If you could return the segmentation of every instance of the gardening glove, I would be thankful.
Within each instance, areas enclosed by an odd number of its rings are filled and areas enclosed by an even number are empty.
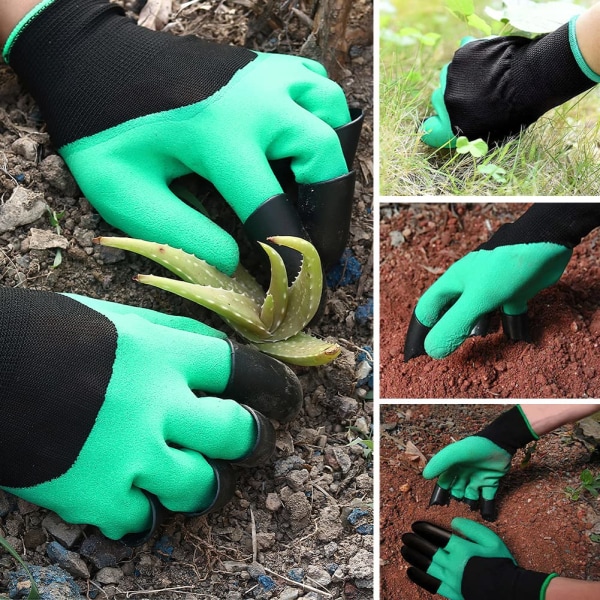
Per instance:
[[[436,359],[444,358],[456,350],[469,335],[486,335],[491,312],[501,307],[504,332],[511,340],[530,340],[527,302],[543,289],[557,282],[561,276],[572,254],[572,250],[584,236],[600,224],[600,203],[541,203],[534,205],[514,223],[504,225],[485,243],[456,262],[425,292],[416,305],[406,337],[404,355],[405,361],[425,353]]]
[[[122,8],[105,0],[45,0],[35,7],[17,26],[5,44],[4,55],[38,103],[52,139],[87,198],[107,222],[133,237],[186,249],[231,276],[239,262],[239,249],[232,237],[172,193],[168,186],[175,178],[194,172],[209,180],[232,207],[252,239],[264,241],[270,235],[293,235],[307,239],[306,227],[325,264],[342,254],[348,235],[355,173],[348,171],[358,140],[360,116],[353,125],[343,91],[326,76],[323,66],[305,58],[257,53],[251,50],[207,42],[192,36],[180,37],[139,27],[124,15]],[[298,208],[289,203],[268,161],[290,160],[298,186]],[[288,271],[298,268],[300,255],[291,249],[286,255]],[[347,161],[335,129],[351,128],[338,134],[349,143]]]
[[[266,461],[274,449],[274,430],[264,415],[290,419],[300,407],[303,392],[295,375],[285,365],[252,349],[233,345],[219,332],[193,320],[87,298],[27,290],[0,288],[0,409],[0,486],[5,490],[54,511],[68,522],[97,525],[106,536],[137,544],[147,539],[159,522],[164,507],[171,511],[199,514],[221,507],[233,494],[235,481],[231,462],[249,466]],[[204,392],[205,397],[197,397],[192,390]]]
[[[451,600],[544,600],[548,585],[557,574],[546,574],[520,568],[504,543],[495,533],[483,525],[465,518],[454,518],[451,523],[452,532],[428,522],[418,521],[412,524],[413,533],[403,534],[402,556],[412,565],[406,573],[412,581],[432,594],[438,594]]]
[[[517,36],[494,37],[483,39],[465,38],[452,60],[441,72],[440,85],[432,94],[432,102],[436,115],[425,120],[422,126],[422,141],[433,147],[456,147],[457,136],[465,136],[470,140],[481,138],[492,144],[498,144],[519,133],[546,112],[594,86],[600,79],[600,75],[590,69],[580,51],[575,32],[576,16],[571,21],[549,34],[533,39]]]
[[[501,415],[479,433],[449,445],[433,456],[423,470],[423,478],[428,479],[438,478],[429,505],[448,505],[451,498],[464,501],[473,511],[480,507],[481,515],[485,520],[494,521],[497,516],[495,499],[501,478],[509,471],[512,458],[517,450],[538,438],[519,405]]]

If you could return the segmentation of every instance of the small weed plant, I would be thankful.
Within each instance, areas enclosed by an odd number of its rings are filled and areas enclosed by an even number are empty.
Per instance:
[[[592,471],[588,469],[584,469],[580,475],[580,479],[581,483],[574,487],[568,486],[565,488],[565,492],[568,498],[573,501],[578,501],[586,492],[596,499],[600,496],[600,473],[594,475]]]

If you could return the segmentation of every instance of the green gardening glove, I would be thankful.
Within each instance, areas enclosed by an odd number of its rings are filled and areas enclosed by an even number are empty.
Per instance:
[[[456,350],[470,334],[486,334],[490,312],[501,308],[505,334],[511,339],[528,341],[530,337],[527,315],[527,302],[540,291],[558,281],[567,265],[573,249],[585,235],[600,224],[600,204],[594,203],[540,203],[532,206],[523,216],[513,223],[504,225],[485,243],[455,263],[425,292],[416,305],[406,338],[404,354],[406,361],[425,353],[434,358],[444,358]]]
[[[106,536],[134,543],[146,540],[158,523],[163,507],[171,511],[199,514],[222,506],[235,490],[232,463],[250,465],[265,461],[274,449],[274,430],[262,413],[282,420],[292,418],[302,403],[302,392],[296,376],[286,366],[249,348],[235,346],[220,333],[194,320],[87,298],[17,289],[0,288],[0,485],[3,489],[58,513],[67,522],[97,525]],[[206,394],[198,398],[193,390]]]
[[[255,52],[247,49],[210,43],[191,36],[180,36],[147,30],[125,17],[122,8],[105,0],[44,0],[16,26],[5,46],[4,55],[38,103],[52,139],[87,198],[108,222],[133,237],[185,249],[231,275],[239,264],[238,247],[233,238],[202,214],[178,199],[168,187],[176,177],[195,172],[211,182],[237,213],[251,239],[264,241],[269,235],[293,235],[308,238],[305,228],[318,231],[313,241],[322,255],[328,252],[327,241],[319,235],[330,204],[341,207],[338,221],[328,223],[336,250],[341,255],[348,233],[354,178],[346,159],[336,131],[348,125],[351,118],[342,89],[327,77],[322,65],[304,58]],[[286,197],[269,161],[289,160],[299,188],[297,207]],[[333,259],[328,255],[321,261],[327,263]]]
[[[510,468],[511,461],[517,450],[538,438],[520,407],[514,407],[499,417],[477,434],[451,444],[433,456],[423,470],[423,476],[427,479],[438,479],[429,505],[448,505],[451,498],[464,501],[475,511],[479,506],[483,518],[490,521],[495,520],[497,515],[495,499],[500,481]]]
[[[537,572],[520,568],[503,541],[492,531],[483,525],[465,518],[454,518],[451,524],[452,532],[431,523],[419,521],[412,524],[413,533],[403,534],[401,554],[412,565],[406,573],[411,580],[432,594],[438,594],[451,600],[544,600],[549,582],[558,575]]]

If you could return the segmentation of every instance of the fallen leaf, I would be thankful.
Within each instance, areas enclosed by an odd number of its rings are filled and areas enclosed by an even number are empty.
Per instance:
[[[163,29],[168,23],[172,8],[172,0],[149,0],[141,11],[138,21],[138,25],[157,31]]]

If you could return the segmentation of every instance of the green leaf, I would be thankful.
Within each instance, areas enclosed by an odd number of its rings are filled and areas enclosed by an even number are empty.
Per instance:
[[[486,36],[491,35],[492,31],[491,26],[482,18],[475,14],[471,14],[467,16],[467,21],[468,25],[482,32]]]
[[[584,469],[580,475],[580,479],[584,485],[590,485],[594,482],[594,477],[592,473],[589,469]]]
[[[490,176],[491,178],[499,183],[505,183],[507,180],[505,176],[507,172],[505,169],[491,163],[483,165],[479,165],[476,170],[481,174]]]
[[[291,248],[300,252],[303,256],[302,266],[299,274],[289,289],[286,317],[277,330],[272,333],[272,341],[284,340],[296,334],[306,327],[316,313],[321,299],[323,280],[320,257],[312,244],[306,240],[290,236],[274,236],[268,239],[277,244]]]
[[[600,543],[600,534],[596,534],[594,533],[589,536],[590,541],[597,543]]]
[[[300,332],[294,336],[285,340],[274,342],[255,343],[254,346],[262,352],[286,362],[302,366],[317,366],[329,363],[339,355],[341,350],[337,344],[318,339],[306,333]]]
[[[479,158],[485,155],[488,151],[488,144],[480,138],[470,142],[465,136],[461,136],[457,138],[456,147],[456,152],[460,154],[470,154],[475,158]]]
[[[466,17],[474,13],[475,10],[473,0],[446,0],[446,5],[450,11],[459,15]]]
[[[260,318],[270,332],[274,332],[281,324],[285,317],[287,312],[288,296],[288,288],[286,267],[280,255],[270,246],[266,244],[260,243],[269,258],[271,269],[271,277],[270,286],[261,309]]]
[[[173,248],[167,245],[130,238],[108,237],[101,237],[94,240],[102,245],[130,251],[146,257],[156,262],[169,270],[185,281],[202,285],[231,290],[242,295],[246,291],[245,287],[237,283],[235,279],[229,277],[205,261],[180,249]]]
[[[209,287],[152,275],[137,275],[134,279],[141,283],[146,284],[166,290],[197,303],[215,312],[224,318],[236,329],[250,332],[251,339],[261,340],[269,336],[269,333],[260,319],[258,306],[248,297],[230,290]],[[246,333],[244,337],[249,337]]]

